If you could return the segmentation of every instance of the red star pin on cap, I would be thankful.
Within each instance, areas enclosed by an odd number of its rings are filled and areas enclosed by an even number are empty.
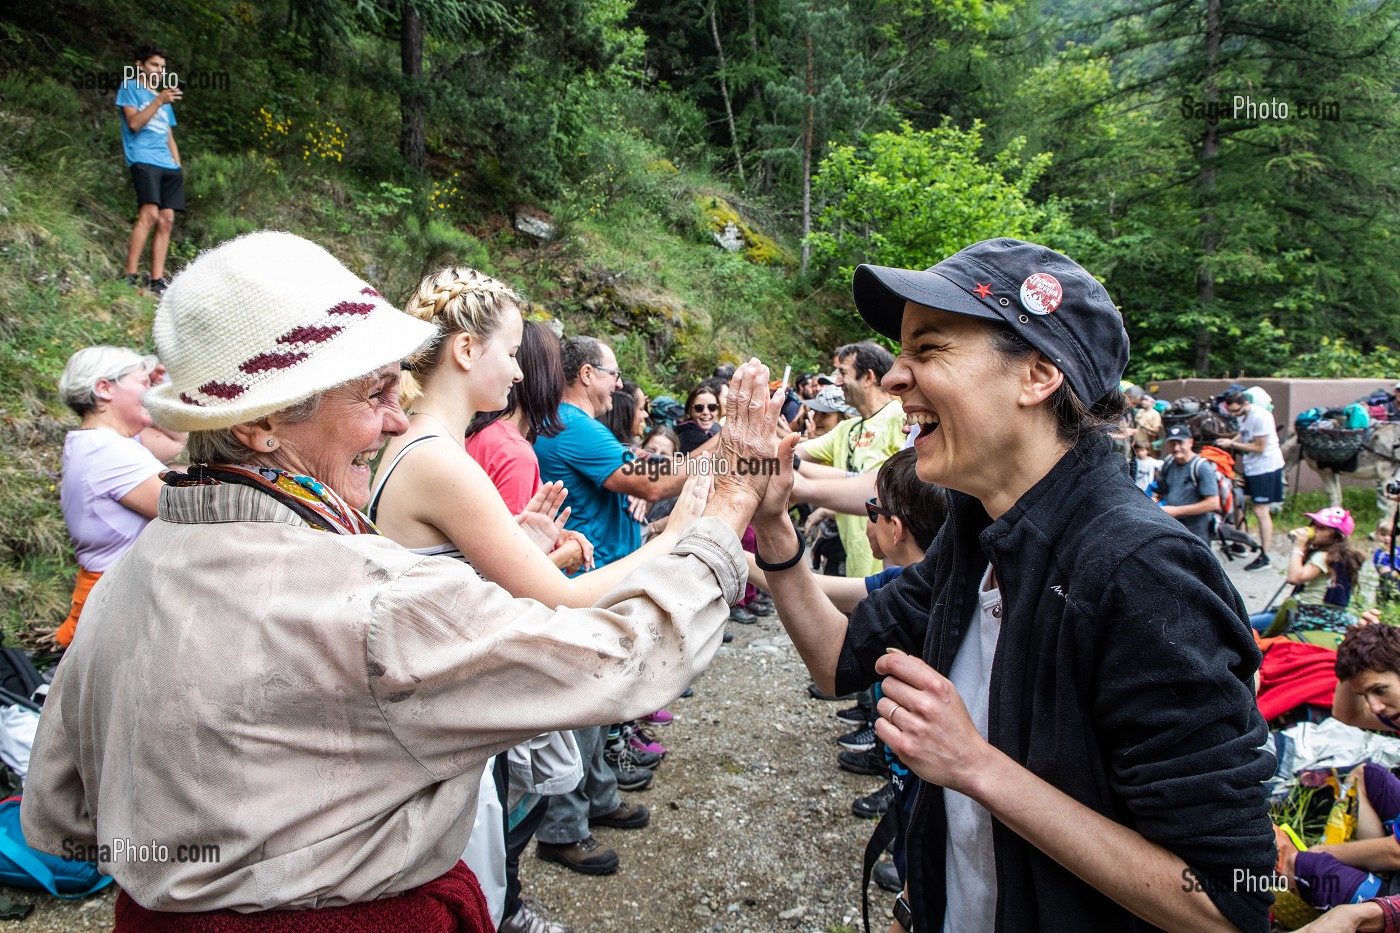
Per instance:
[[[991,297],[992,294],[990,284],[978,283],[976,288],[972,292],[980,298],[986,298]]]

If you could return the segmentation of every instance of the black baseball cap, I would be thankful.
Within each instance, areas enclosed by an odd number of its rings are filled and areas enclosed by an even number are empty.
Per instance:
[[[1188,427],[1182,424],[1174,424],[1165,429],[1162,439],[1164,443],[1171,440],[1193,440],[1194,438]]]
[[[898,342],[905,302],[979,318],[1005,326],[1056,363],[1082,401],[1090,405],[1118,386],[1129,359],[1129,342],[1122,317],[1102,285],[1079,264],[1048,247],[1006,237],[978,242],[922,271],[861,264],[853,278],[854,301],[861,316],[877,332]]]

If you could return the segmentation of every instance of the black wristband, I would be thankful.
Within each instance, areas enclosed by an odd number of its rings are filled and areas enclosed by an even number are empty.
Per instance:
[[[760,569],[767,573],[784,571],[796,565],[801,559],[805,553],[806,545],[805,538],[802,534],[798,533],[799,546],[797,552],[789,559],[783,562],[774,564],[765,561],[757,551],[756,544],[754,554],[755,562]]]

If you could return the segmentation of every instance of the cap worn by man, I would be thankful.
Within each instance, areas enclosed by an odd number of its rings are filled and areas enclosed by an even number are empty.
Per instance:
[[[819,412],[830,413],[837,413],[847,416],[853,416],[859,413],[855,409],[846,404],[843,390],[839,387],[834,385],[824,385],[812,399],[801,400],[801,404]]]
[[[986,320],[1008,328],[1052,361],[1062,371],[1068,384],[1085,403],[1092,404],[1117,387],[1128,360],[1129,341],[1121,315],[1103,287],[1089,272],[1067,257],[1045,246],[1006,237],[975,243],[924,271],[860,264],[852,281],[855,303],[864,320],[877,332],[898,341],[905,302]]]

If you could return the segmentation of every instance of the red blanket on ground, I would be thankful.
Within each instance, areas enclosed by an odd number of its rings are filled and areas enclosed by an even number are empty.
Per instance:
[[[187,913],[150,911],[136,903],[123,891],[117,897],[114,933],[291,933],[398,933],[411,930],[417,933],[494,933],[495,928],[478,880],[460,860],[450,871],[431,882],[397,896],[340,907],[309,910],[278,910],[244,914],[230,910]]]
[[[1260,671],[1261,682],[1257,698],[1258,708],[1267,722],[1304,704],[1314,704],[1330,710],[1337,684],[1335,672],[1336,651],[1319,646],[1277,638],[1260,640],[1264,655]]]

